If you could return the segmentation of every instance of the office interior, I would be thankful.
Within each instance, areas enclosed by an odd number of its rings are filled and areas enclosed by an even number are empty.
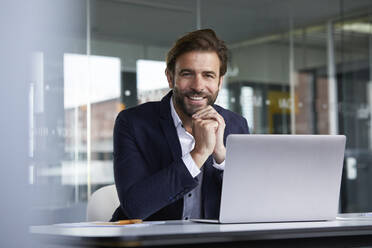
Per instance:
[[[229,50],[228,72],[224,78],[224,84],[217,100],[218,104],[242,115],[247,119],[252,134],[346,134],[347,140],[339,207],[340,213],[363,212],[372,212],[372,2],[368,0],[283,0],[279,1],[267,0],[175,0],[104,0],[64,1],[43,4],[43,12],[38,20],[46,31],[43,41],[35,42],[31,58],[32,64],[31,79],[27,85],[29,102],[27,110],[29,118],[28,180],[34,195],[31,206],[34,225],[85,221],[87,204],[93,192],[104,186],[114,184],[113,172],[112,131],[116,115],[122,110],[149,101],[158,100],[170,90],[164,82],[164,63],[166,54],[176,39],[187,32],[203,28],[211,28],[227,43]]]

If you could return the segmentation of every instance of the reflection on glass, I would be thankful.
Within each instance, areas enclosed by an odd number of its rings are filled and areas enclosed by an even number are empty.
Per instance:
[[[252,87],[248,87],[246,86],[241,88],[240,104],[242,105],[242,116],[246,118],[248,123],[249,129],[250,127],[251,132],[255,129],[254,122],[254,104],[256,101],[256,97],[254,96]]]
[[[228,89],[224,88],[220,88],[222,89],[220,90],[215,103],[216,104],[224,108],[229,109],[229,94]]]
[[[112,163],[112,131],[115,118],[120,108],[121,63],[119,58],[96,56],[90,56],[75,54],[64,54],[64,101],[66,134],[65,141],[65,159],[62,163],[62,167],[60,172],[62,177],[61,185],[70,185],[75,187],[75,202],[88,199],[87,188],[89,184],[95,188],[99,185],[113,184]],[[87,145],[88,139],[90,139],[91,145]],[[91,118],[88,120],[88,110]],[[92,155],[88,159],[88,153]],[[87,106],[90,105],[89,111]]]
[[[162,61],[144,60],[140,59],[142,60],[137,60],[137,84],[138,100],[138,104],[144,103],[150,101],[157,101],[161,100],[164,95],[169,91],[169,87],[167,79],[165,75],[166,63]]]

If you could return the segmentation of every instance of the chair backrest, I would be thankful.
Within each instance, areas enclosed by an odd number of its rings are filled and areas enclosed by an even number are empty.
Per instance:
[[[109,221],[111,218],[115,210],[120,204],[118,197],[117,192],[115,185],[109,185],[101,188],[94,192],[91,196],[88,202],[87,207],[87,221]]]

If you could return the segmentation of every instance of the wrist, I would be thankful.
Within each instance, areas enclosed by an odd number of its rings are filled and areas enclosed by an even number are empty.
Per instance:
[[[223,146],[219,146],[221,147],[216,147],[214,151],[213,152],[213,157],[215,161],[219,164],[220,164],[225,160],[226,154],[226,148]]]
[[[206,153],[200,152],[194,149],[194,150],[191,151],[190,154],[193,159],[195,163],[198,167],[200,169],[208,158],[210,156]]]

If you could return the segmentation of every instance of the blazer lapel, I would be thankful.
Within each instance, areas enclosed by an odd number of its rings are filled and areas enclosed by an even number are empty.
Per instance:
[[[182,157],[182,152],[181,147],[176,129],[173,122],[172,115],[171,117],[170,100],[172,95],[172,91],[171,91],[161,100],[160,109],[160,124],[165,137],[168,143],[171,152],[174,159],[178,159]]]

